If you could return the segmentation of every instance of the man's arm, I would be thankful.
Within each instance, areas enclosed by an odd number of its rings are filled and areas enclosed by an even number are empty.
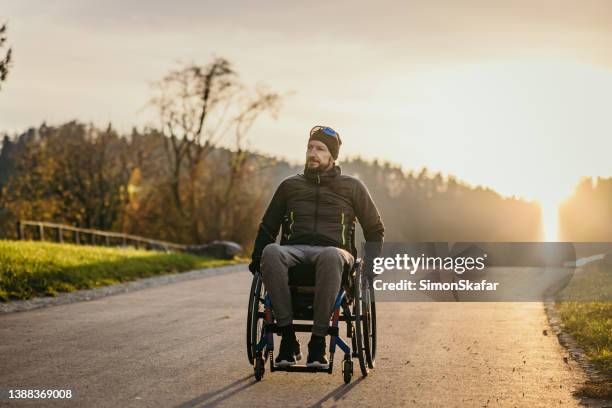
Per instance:
[[[380,256],[382,249],[382,245],[384,238],[384,226],[379,213],[365,185],[359,180],[357,180],[353,199],[355,214],[362,228],[366,242],[364,257],[366,268],[374,258]]]
[[[273,196],[265,212],[259,227],[252,255],[252,261],[248,269],[253,273],[259,270],[262,253],[265,246],[275,241],[279,231],[285,211],[286,204],[285,183],[282,181]]]

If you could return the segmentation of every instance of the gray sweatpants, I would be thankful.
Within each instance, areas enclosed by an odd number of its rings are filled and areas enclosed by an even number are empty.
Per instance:
[[[319,336],[326,336],[335,300],[340,288],[342,275],[345,265],[352,267],[354,260],[353,256],[347,251],[339,248],[327,246],[293,245],[281,245],[273,243],[265,247],[262,254],[261,265],[262,278],[271,300],[278,326],[282,327],[291,324],[293,319],[290,289],[288,285],[288,269],[300,263],[314,264],[316,269],[314,305],[313,303],[314,321],[312,333]]]

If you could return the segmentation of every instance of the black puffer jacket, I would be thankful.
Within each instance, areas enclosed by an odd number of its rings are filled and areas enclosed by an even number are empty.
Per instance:
[[[354,236],[356,218],[362,227],[366,241],[383,243],[384,227],[377,209],[366,187],[359,179],[346,175],[342,175],[340,167],[335,166],[326,172],[307,172],[286,178],[278,187],[263,217],[254,246],[252,269],[257,269],[264,247],[275,240],[282,225],[281,245],[305,244],[310,245],[333,246],[345,249],[356,255]]]

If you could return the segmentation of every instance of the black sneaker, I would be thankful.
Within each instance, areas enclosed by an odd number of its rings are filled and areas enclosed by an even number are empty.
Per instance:
[[[326,343],[324,337],[316,336],[312,336],[312,337],[308,345],[309,352],[307,360],[307,367],[310,367],[326,369],[329,368],[329,363],[326,357]]]
[[[283,336],[280,343],[279,352],[275,360],[275,364],[279,367],[285,367],[295,365],[297,361],[302,358],[299,341],[293,337],[287,336]]]

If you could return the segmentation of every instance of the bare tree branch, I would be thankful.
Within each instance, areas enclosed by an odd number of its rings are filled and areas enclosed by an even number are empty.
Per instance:
[[[5,81],[8,75],[11,63],[12,57],[12,50],[13,49],[9,48],[4,58],[0,57],[0,84]],[[6,34],[6,24],[0,26],[0,49],[2,48],[7,40]]]

